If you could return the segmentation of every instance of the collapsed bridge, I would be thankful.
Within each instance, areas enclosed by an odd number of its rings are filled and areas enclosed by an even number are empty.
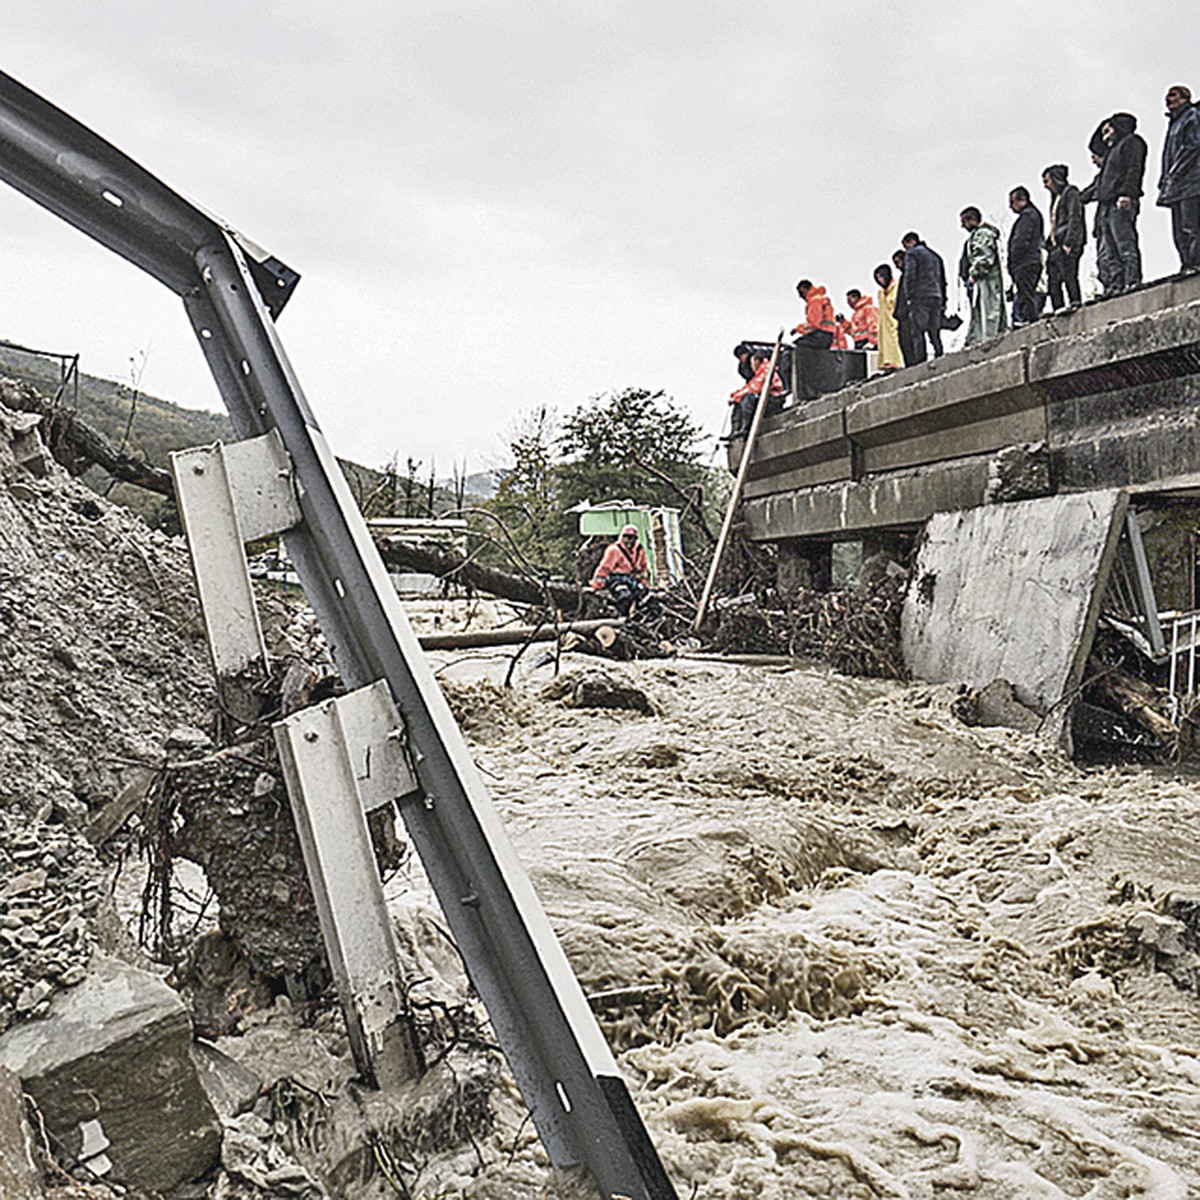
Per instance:
[[[904,616],[905,657],[917,677],[982,687],[996,677],[1009,678],[1024,702],[1051,709],[1077,690],[1100,616],[1126,622],[1127,631],[1158,663],[1171,662],[1171,680],[1196,679],[1200,498],[1200,275],[1177,276],[1037,322],[988,343],[842,389],[763,420],[746,472],[742,515],[748,537],[777,547],[781,590],[829,587],[836,543],[860,542],[864,553],[905,554],[925,531]],[[730,443],[731,469],[738,466],[745,442]]]

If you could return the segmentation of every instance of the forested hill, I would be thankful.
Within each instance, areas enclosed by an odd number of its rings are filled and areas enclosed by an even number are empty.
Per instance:
[[[133,383],[121,383],[80,373],[77,390],[72,380],[65,388],[61,403],[78,411],[80,417],[118,446],[158,467],[168,467],[170,451],[234,438],[233,428],[227,414],[189,409],[134,389]],[[360,504],[373,509],[382,504],[381,512],[394,511],[403,515],[425,515],[427,510],[444,511],[456,506],[452,492],[443,486],[433,487],[428,479],[429,469],[416,462],[388,469],[383,463],[368,467],[338,459]],[[48,398],[55,397],[63,376],[63,361],[58,357],[35,353],[0,340],[0,374],[27,382]],[[83,476],[91,486],[142,515],[151,524],[175,528],[174,515],[165,499],[126,484],[113,485],[108,476],[94,467]],[[485,479],[472,476],[472,483]]]

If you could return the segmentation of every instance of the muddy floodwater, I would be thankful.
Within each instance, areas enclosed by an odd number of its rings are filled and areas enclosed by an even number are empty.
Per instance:
[[[678,660],[620,665],[574,656],[523,671],[504,689],[502,660],[443,655],[437,669],[515,844],[587,993],[620,993],[600,1018],[679,1196],[748,1197],[1184,1197],[1200,1195],[1200,1005],[1195,913],[1200,902],[1200,819],[1193,780],[1143,769],[1081,770],[1039,738],[1006,729],[965,728],[952,714],[953,689],[844,678],[823,669]],[[555,1180],[510,1085],[497,1093],[501,1116],[489,1140],[427,1164],[414,1194],[504,1197],[587,1194]],[[427,989],[461,995],[466,981],[436,930],[440,918],[415,867],[390,882],[390,899]]]

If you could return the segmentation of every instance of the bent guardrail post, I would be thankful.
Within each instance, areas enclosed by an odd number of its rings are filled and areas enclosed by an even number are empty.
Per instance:
[[[238,433],[245,439],[276,428],[293,463],[303,522],[285,537],[289,552],[349,689],[385,679],[404,721],[420,790],[399,807],[551,1160],[559,1168],[584,1165],[607,1197],[670,1200],[676,1196],[557,939],[510,844],[443,696],[421,652],[354,500],[293,373],[273,325],[299,276],[188,202],[104,140],[8,76],[0,74],[0,178],[143,269],[180,295]]]

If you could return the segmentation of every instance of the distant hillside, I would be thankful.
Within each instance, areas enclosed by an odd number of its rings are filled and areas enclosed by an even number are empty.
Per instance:
[[[168,400],[132,390],[130,385],[79,373],[77,389],[72,378],[60,400],[64,406],[75,408],[81,417],[115,444],[155,465],[167,468],[170,451],[234,438],[234,431],[227,414],[184,408]],[[398,478],[380,470],[339,459],[357,501],[376,510],[392,507],[401,515],[424,515],[429,499],[428,479],[420,480],[420,463],[413,478]],[[61,358],[39,354],[0,340],[0,374],[27,382],[48,398],[53,398],[60,389],[64,368]],[[139,513],[150,525],[177,529],[173,506],[162,497],[128,485],[116,484],[98,468],[84,474],[84,480],[93,488]],[[432,508],[439,513],[455,507],[453,491],[444,484],[433,489]],[[486,478],[472,476],[468,482],[480,481],[488,495]]]

